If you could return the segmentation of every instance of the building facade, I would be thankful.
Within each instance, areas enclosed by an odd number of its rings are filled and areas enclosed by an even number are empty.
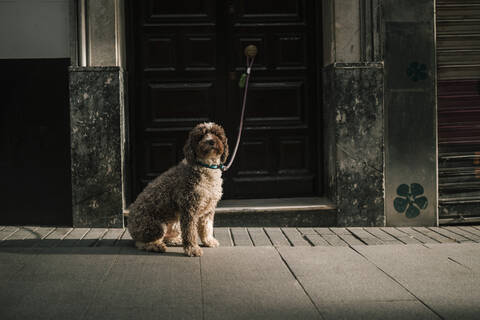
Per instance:
[[[244,135],[236,164],[225,176],[225,199],[301,198],[324,197],[336,207],[336,226],[433,226],[445,222],[475,221],[479,198],[475,167],[478,161],[475,125],[480,121],[479,72],[475,43],[480,27],[476,21],[475,1],[468,2],[423,0],[223,1],[206,0],[192,1],[67,0],[58,2],[57,18],[43,24],[58,20],[57,34],[49,34],[52,43],[62,44],[54,63],[68,75],[68,88],[58,103],[58,120],[64,124],[50,139],[69,131],[68,155],[55,153],[64,169],[56,174],[69,177],[56,183],[57,191],[36,192],[43,198],[50,196],[45,211],[60,210],[74,226],[121,227],[124,223],[124,211],[146,183],[182,158],[182,147],[189,130],[198,122],[213,121],[223,124],[229,137],[235,137],[242,90],[237,84],[245,66],[243,48],[251,43],[258,47],[249,95]],[[14,156],[20,148],[9,138],[2,144],[7,151],[3,167],[6,172],[15,166]],[[11,61],[22,57],[3,48],[0,62],[16,73]],[[32,0],[15,1],[10,13],[22,16],[21,6],[33,6]],[[20,185],[18,176],[32,177],[19,169],[9,180],[9,185]],[[58,190],[72,194],[61,208],[52,208],[55,199],[67,197]],[[8,216],[14,223],[16,200],[8,206]],[[22,47],[5,33],[13,47]],[[37,51],[54,51],[40,44]],[[12,188],[5,187],[3,195],[13,194]],[[7,111],[18,104],[13,97]],[[66,80],[58,72],[52,78]],[[47,182],[52,172],[40,178]],[[10,124],[4,136],[16,125]],[[40,9],[47,4],[35,2]]]

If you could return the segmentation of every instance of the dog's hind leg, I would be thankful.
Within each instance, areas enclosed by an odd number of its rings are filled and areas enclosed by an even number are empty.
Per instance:
[[[164,237],[166,233],[167,227],[166,223],[161,223],[160,225],[158,237],[157,239],[149,242],[135,241],[135,245],[138,249],[142,250],[165,253],[167,248],[164,242]]]
[[[180,228],[179,221],[174,221],[176,222],[169,223],[167,227],[167,232],[165,236],[164,241],[167,245],[181,245],[182,243],[181,231]]]
[[[145,243],[145,250],[148,251],[159,252],[163,253],[166,252],[167,248],[164,242],[163,243],[163,238],[151,242]]]

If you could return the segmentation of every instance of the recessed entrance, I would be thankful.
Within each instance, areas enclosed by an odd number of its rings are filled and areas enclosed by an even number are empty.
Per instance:
[[[321,56],[318,44],[321,40],[319,29],[320,5],[314,0],[252,1],[179,1],[129,1],[129,50],[130,102],[133,174],[133,196],[137,195],[148,182],[183,158],[182,148],[189,130],[199,122],[214,121],[224,126],[232,146],[235,141],[241,107],[242,90],[238,86],[238,80],[245,67],[243,48],[249,44],[255,44],[259,50],[254,67],[247,108],[244,134],[237,159],[230,171],[224,175],[224,199],[318,196],[322,194],[321,181],[321,102],[319,68]]]

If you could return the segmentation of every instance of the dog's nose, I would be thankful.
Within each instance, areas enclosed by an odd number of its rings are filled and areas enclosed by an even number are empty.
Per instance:
[[[206,141],[209,145],[213,146],[215,144],[214,140],[208,140]]]

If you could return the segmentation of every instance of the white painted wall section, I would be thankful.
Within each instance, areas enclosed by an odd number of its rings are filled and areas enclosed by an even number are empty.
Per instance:
[[[0,0],[0,59],[43,58],[66,58],[70,57],[70,27],[69,0]]]

